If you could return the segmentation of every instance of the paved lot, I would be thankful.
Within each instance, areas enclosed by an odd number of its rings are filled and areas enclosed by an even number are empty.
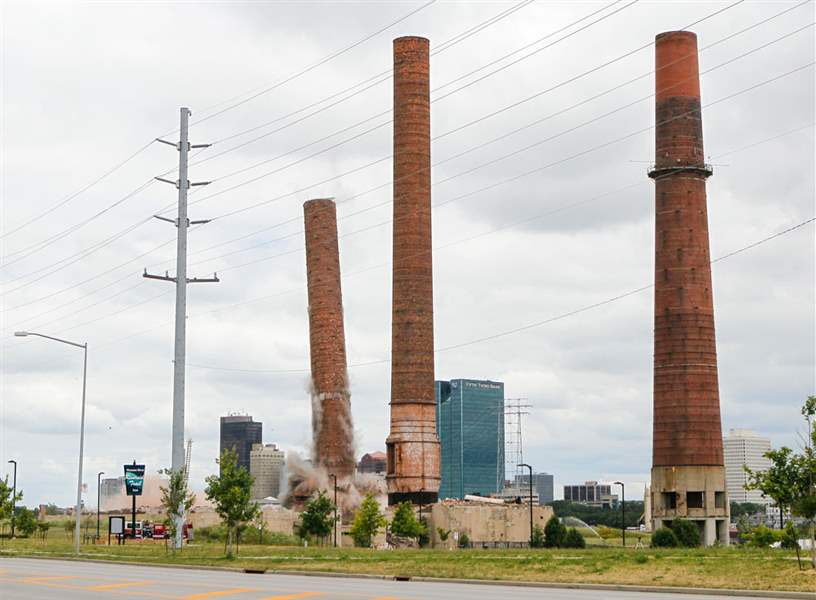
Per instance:
[[[68,600],[142,598],[159,598],[177,600],[204,600],[214,598],[233,600],[484,600],[563,600],[646,600],[654,597],[663,600],[713,600],[724,596],[711,596],[555,589],[425,582],[401,582],[385,580],[241,573],[48,560],[16,559],[0,559],[0,599],[5,600],[64,599]]]

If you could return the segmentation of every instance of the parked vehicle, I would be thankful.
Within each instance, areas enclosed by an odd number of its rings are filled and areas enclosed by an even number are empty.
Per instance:
[[[163,524],[156,523],[152,527],[152,533],[151,537],[154,539],[164,539],[168,537],[168,532],[167,527]]]
[[[135,525],[135,538],[142,539],[144,534],[143,524],[142,521],[136,521]],[[125,527],[125,537],[128,538],[134,537],[132,533],[134,530],[133,526],[133,522],[126,522]]]

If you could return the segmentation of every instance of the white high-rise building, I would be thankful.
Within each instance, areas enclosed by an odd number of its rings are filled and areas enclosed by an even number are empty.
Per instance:
[[[742,503],[747,502],[769,504],[771,500],[763,497],[760,491],[756,490],[746,491],[745,486],[748,482],[748,476],[743,467],[745,464],[753,471],[764,471],[770,467],[770,461],[764,455],[771,447],[770,439],[761,436],[751,430],[745,429],[730,429],[728,434],[723,439],[727,489],[730,502]]]
[[[250,461],[250,473],[254,478],[252,489],[252,500],[261,500],[268,497],[279,498],[281,487],[281,480],[285,462],[285,453],[277,448],[275,444],[256,444],[252,445],[249,455]]]

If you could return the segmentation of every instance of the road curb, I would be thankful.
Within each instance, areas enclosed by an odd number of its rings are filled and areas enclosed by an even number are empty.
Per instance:
[[[447,583],[460,584],[532,588],[565,589],[653,593],[699,595],[716,595],[732,597],[771,598],[805,600],[813,600],[813,593],[763,590],[730,589],[606,584],[555,582],[542,582],[423,577],[406,577],[360,573],[347,573],[293,570],[280,570],[268,569],[264,575],[289,575],[336,578],[390,580],[406,582]],[[24,558],[40,560],[55,560],[164,568],[173,568],[203,571],[215,571],[243,573],[245,568],[181,564],[172,564],[70,557],[36,556],[28,555],[12,556],[0,552],[0,558]]]

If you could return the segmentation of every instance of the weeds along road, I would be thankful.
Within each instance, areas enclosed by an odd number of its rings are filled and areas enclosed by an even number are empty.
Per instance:
[[[484,600],[563,600],[646,600],[653,597],[668,600],[711,600],[727,596],[709,595],[666,594],[645,592],[614,592],[606,590],[582,590],[446,583],[266,574],[169,568],[70,561],[5,558],[0,560],[0,599],[5,600],[67,600],[143,598],[154,598],[178,600],[204,600],[212,598],[231,600]]]

